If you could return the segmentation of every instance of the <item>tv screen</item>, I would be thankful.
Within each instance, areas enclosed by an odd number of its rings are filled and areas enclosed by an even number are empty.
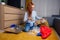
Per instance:
[[[7,5],[13,6],[19,8],[21,7],[21,0],[7,0]]]

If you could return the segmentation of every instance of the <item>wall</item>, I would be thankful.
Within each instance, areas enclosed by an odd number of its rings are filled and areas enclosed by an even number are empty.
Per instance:
[[[60,14],[59,13],[59,7],[58,0],[48,0],[47,3],[47,16],[56,15]]]
[[[45,1],[47,0],[33,0],[33,2],[35,5],[35,9],[37,12],[39,16],[45,16],[46,14],[46,2]]]
[[[35,5],[35,9],[37,12],[39,16],[46,17],[48,16],[49,17],[53,15],[58,15],[59,13],[59,9],[58,0],[33,0],[33,2]]]
[[[59,16],[60,14],[60,0],[59,1]]]
[[[58,0],[59,6],[60,9],[60,0]]]
[[[25,0],[21,0],[21,7],[22,5],[24,9],[25,7]]]

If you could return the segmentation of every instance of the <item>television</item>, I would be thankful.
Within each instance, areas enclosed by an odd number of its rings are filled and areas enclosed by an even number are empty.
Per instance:
[[[21,0],[7,0],[7,5],[13,6],[19,8],[21,7]]]

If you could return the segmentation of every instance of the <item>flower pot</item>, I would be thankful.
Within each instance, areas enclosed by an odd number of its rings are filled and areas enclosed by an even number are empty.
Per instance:
[[[2,5],[5,5],[5,2],[1,2]]]

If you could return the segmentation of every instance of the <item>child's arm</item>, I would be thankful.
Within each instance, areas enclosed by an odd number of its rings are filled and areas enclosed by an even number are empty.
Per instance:
[[[22,21],[26,22],[28,20],[27,13],[25,11],[24,20]]]
[[[28,17],[28,20],[34,21],[32,17]]]

